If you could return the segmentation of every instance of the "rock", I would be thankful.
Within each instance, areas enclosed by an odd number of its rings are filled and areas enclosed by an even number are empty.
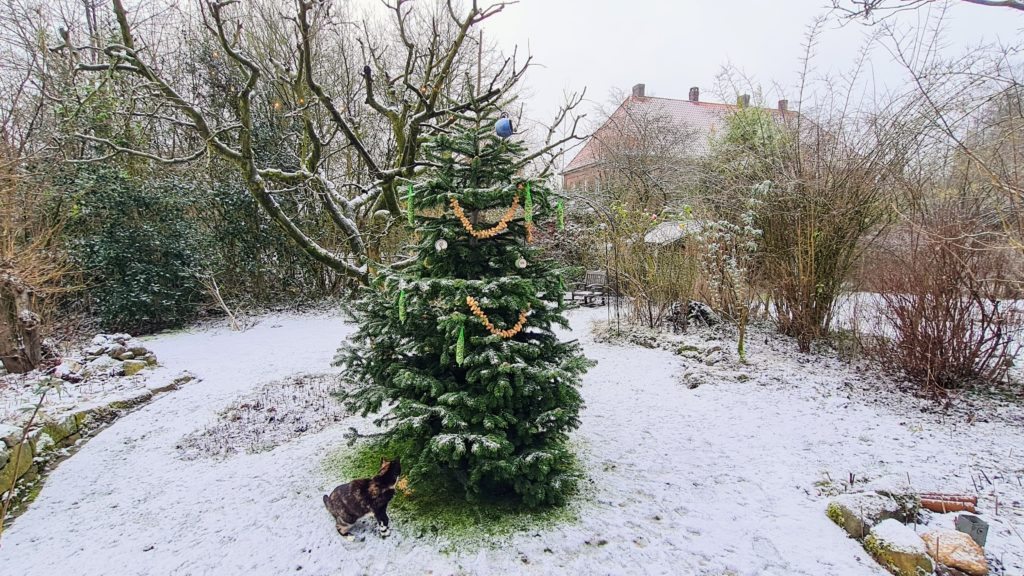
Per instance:
[[[935,576],[968,576],[967,574],[957,569],[946,566],[938,563],[935,567]]]
[[[925,533],[922,537],[927,547],[927,551],[937,562],[962,571],[972,576],[983,576],[988,574],[988,564],[984,554],[984,550],[967,534],[955,530],[943,529],[936,529]]]
[[[119,333],[108,336],[111,340],[117,343],[117,344],[124,345],[133,338],[131,335],[126,333]]]
[[[136,374],[147,367],[149,365],[144,361],[140,360],[128,359],[123,362],[122,365],[124,369],[124,376],[132,376]]]
[[[704,363],[709,366],[713,366],[721,362],[724,358],[724,354],[719,350],[708,354],[704,360]]]
[[[905,522],[913,518],[903,506],[892,498],[888,496],[874,492],[860,492],[837,496],[830,501],[826,510],[826,515],[853,537],[858,539],[867,536],[872,527],[887,519],[894,519]]]
[[[706,326],[713,326],[721,322],[720,318],[715,313],[711,307],[705,303],[697,301],[690,301],[687,311],[689,322]]]
[[[115,359],[120,359],[118,358],[128,350],[124,346],[119,344],[116,344],[110,347],[109,347],[107,352],[108,356]]]
[[[155,366],[158,364],[156,356],[152,352],[146,354],[140,358],[142,361],[146,362],[147,365],[151,366]]]
[[[886,519],[874,526],[864,541],[864,547],[877,561],[897,576],[917,576],[922,573],[931,574],[934,568],[933,563],[926,550],[924,541],[909,527],[894,519]]]
[[[27,442],[12,449],[8,457],[8,462],[0,472],[0,492],[6,492],[15,480],[25,475],[33,465],[33,460],[34,454],[30,443]]]
[[[10,451],[9,451],[4,443],[0,442],[0,470],[6,465],[9,460]]]
[[[109,336],[102,334],[98,334],[94,336],[91,342],[93,346],[99,346],[106,347],[109,343]]]
[[[106,355],[95,358],[86,364],[86,373],[90,374],[116,375],[113,373],[121,371],[121,365],[117,360]]]
[[[79,431],[80,427],[78,419],[73,415],[61,421],[50,419],[45,420],[43,424],[43,432],[57,444],[61,444],[66,439]]]
[[[116,356],[116,359],[123,361],[130,360],[135,358],[135,354],[129,350],[127,350]]]
[[[0,442],[10,448],[16,445],[20,440],[22,436],[22,429],[16,426],[5,424],[0,424]]]
[[[83,378],[82,372],[84,368],[83,364],[73,359],[64,359],[54,370],[54,376],[63,380],[71,382],[80,382]]]
[[[86,348],[83,352],[86,357],[90,359],[106,354],[108,348],[104,345],[94,345]]]
[[[137,357],[144,356],[150,352],[138,339],[133,339],[126,342],[124,346],[130,351]]]

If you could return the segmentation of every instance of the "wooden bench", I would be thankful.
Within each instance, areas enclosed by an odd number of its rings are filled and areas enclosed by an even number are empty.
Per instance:
[[[608,294],[607,272],[603,270],[587,270],[584,279],[580,282],[575,283],[571,292],[571,300],[575,301],[580,300],[584,306],[597,306],[600,298],[600,305],[605,305]]]

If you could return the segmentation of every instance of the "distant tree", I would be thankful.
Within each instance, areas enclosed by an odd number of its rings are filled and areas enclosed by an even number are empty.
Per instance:
[[[610,99],[616,103],[615,108],[603,110],[597,121],[599,128],[593,132],[591,145],[600,185],[588,186],[587,194],[600,196],[600,201],[609,204],[614,203],[632,210],[659,212],[667,206],[679,203],[693,176],[691,160],[701,146],[698,131],[677,121],[667,108],[655,102],[639,104],[617,92]]]

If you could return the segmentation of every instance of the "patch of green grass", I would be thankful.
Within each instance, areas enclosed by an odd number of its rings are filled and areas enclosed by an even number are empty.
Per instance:
[[[440,479],[430,480],[420,479],[407,494],[399,490],[387,509],[398,530],[415,537],[434,536],[448,541],[452,548],[478,547],[508,538],[517,533],[536,531],[578,521],[579,505],[589,483],[578,461],[574,456],[568,468],[580,478],[580,487],[564,506],[529,508],[512,496],[467,498],[465,492],[458,486]],[[390,458],[404,451],[381,441],[363,441],[352,447],[344,446],[329,454],[324,462],[325,470],[331,481],[339,484],[358,478],[372,477],[378,470],[382,458]],[[409,466],[403,457],[403,471],[408,471]]]

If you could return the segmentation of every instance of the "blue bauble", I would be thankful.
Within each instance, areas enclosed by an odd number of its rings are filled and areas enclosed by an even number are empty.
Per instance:
[[[496,123],[495,127],[497,135],[502,138],[507,138],[513,135],[513,128],[511,120],[506,117],[501,117]]]

